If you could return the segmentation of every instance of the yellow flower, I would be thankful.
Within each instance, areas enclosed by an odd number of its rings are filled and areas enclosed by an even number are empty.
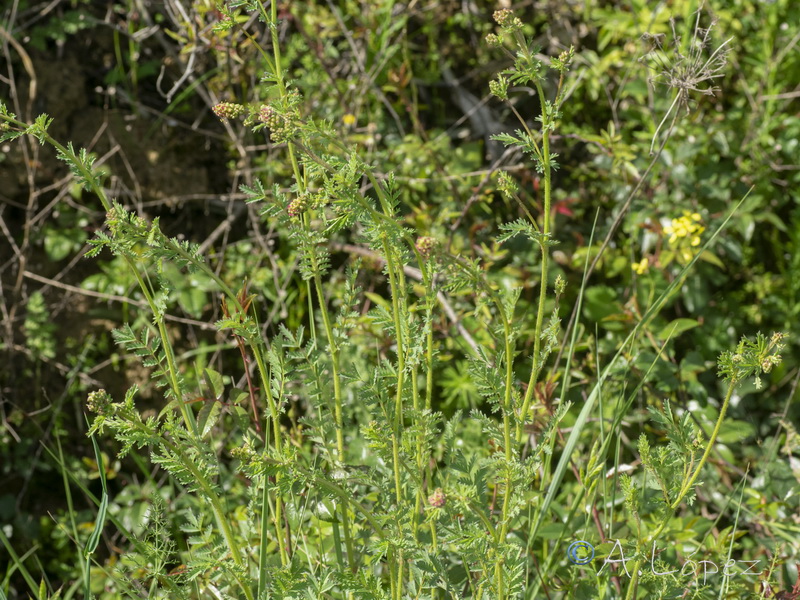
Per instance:
[[[669,236],[668,240],[671,245],[675,245],[681,238],[688,238],[689,245],[697,247],[700,243],[700,235],[705,231],[705,227],[700,224],[701,218],[700,213],[692,213],[685,209],[682,216],[671,220],[670,224],[664,227],[664,233]]]
[[[356,116],[350,113],[348,113],[343,116],[343,123],[347,126],[351,126],[355,124],[356,122]]]
[[[671,224],[664,227],[664,233],[669,236],[669,243],[672,244],[677,240],[677,236],[674,228]]]
[[[633,271],[640,275],[644,273],[648,270],[649,266],[649,261],[647,258],[643,258],[642,260],[638,262],[633,264],[632,267]]]

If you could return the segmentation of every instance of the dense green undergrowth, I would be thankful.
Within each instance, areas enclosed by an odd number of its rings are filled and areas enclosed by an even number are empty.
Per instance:
[[[59,346],[52,294],[4,284],[13,301],[26,296],[24,311],[9,303],[5,349],[26,353],[25,371],[4,383],[3,476],[49,483],[64,500],[35,526],[12,512],[20,497],[0,496],[6,564],[0,592],[11,598],[450,598],[800,598],[796,561],[799,549],[795,324],[800,263],[796,165],[791,163],[800,128],[784,87],[800,71],[791,30],[792,3],[737,1],[734,9],[679,1],[667,8],[597,6],[534,12],[443,7],[440,15],[389,2],[308,3],[307,8],[239,0],[220,6],[195,1],[188,16],[170,12],[170,36],[184,56],[187,90],[156,85],[145,33],[167,17],[129,12],[112,39],[117,63],[103,81],[141,111],[156,87],[167,104],[144,137],[173,119],[225,132],[208,148],[234,188],[190,225],[144,196],[114,179],[116,170],[135,169],[59,137],[57,117],[32,115],[19,90],[0,105],[4,162],[14,162],[12,141],[29,160],[51,150],[72,172],[53,218],[35,217],[41,191],[30,196],[21,241],[9,233],[19,280],[55,286],[59,278],[31,273],[26,252],[38,246],[52,264],[83,254],[99,268],[65,290],[124,306],[88,314],[104,326]],[[39,26],[32,46],[85,29],[86,3],[74,2],[70,20]],[[67,380],[58,399],[43,381],[60,364]],[[9,392],[11,381],[37,390],[28,404]],[[23,421],[41,410],[53,420],[42,426]],[[157,169],[169,151],[154,148],[150,168]],[[29,165],[31,192],[44,187]],[[39,448],[17,432],[38,432]]]

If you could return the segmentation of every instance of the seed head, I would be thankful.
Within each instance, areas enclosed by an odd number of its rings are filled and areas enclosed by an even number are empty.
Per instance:
[[[563,276],[561,274],[557,275],[554,287],[557,295],[560,296],[562,295],[566,288],[567,283]]]
[[[780,332],[774,332],[771,338],[770,346],[775,346],[782,343],[780,342],[787,337],[787,334]],[[782,344],[781,347],[782,349]]]
[[[258,464],[259,456],[248,442],[245,442],[244,445],[237,447],[231,449],[230,453],[232,458],[240,460],[243,466],[248,466]]]
[[[687,55],[682,52],[680,36],[676,32],[675,20],[671,20],[673,40],[670,52],[666,47],[664,34],[646,33],[641,37],[646,47],[646,54],[639,60],[651,62],[650,66],[655,73],[651,81],[657,81],[677,91],[677,96],[659,125],[651,143],[650,153],[653,154],[657,135],[676,105],[680,105],[689,113],[691,92],[713,96],[718,89],[713,85],[714,81],[724,75],[728,55],[731,49],[728,45],[733,38],[729,38],[706,56],[706,51],[712,43],[711,34],[715,21],[707,28],[700,28],[700,19],[701,11],[698,9],[692,38],[689,43]]]
[[[553,63],[553,67],[557,69],[562,72],[568,71],[571,64],[573,60],[575,51],[574,46],[570,46],[570,48],[561,52],[557,59]]]

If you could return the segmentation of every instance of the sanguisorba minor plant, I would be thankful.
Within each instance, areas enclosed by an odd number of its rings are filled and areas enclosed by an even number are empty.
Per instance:
[[[493,95],[507,102],[510,86],[533,86],[539,98],[538,130],[517,113],[522,129],[497,138],[528,153],[543,179],[543,207],[538,219],[517,195],[515,182],[501,173],[497,187],[517,202],[526,218],[501,226],[500,242],[522,234],[532,242],[532,262],[538,259],[539,291],[530,357],[520,356],[523,330],[516,306],[522,288],[495,285],[478,260],[455,256],[432,237],[418,236],[404,225],[398,199],[399,183],[390,175],[383,178],[344,142],[332,124],[303,113],[302,94],[286,81],[278,37],[276,3],[230,1],[220,27],[240,27],[235,11],[242,9],[255,13],[271,32],[272,48],[261,49],[265,70],[262,100],[252,104],[229,102],[214,107],[219,118],[238,119],[284,146],[293,181],[270,188],[260,181],[242,189],[266,219],[291,232],[312,309],[307,327],[291,330],[282,326],[267,340],[258,321],[259,297],[211,268],[194,245],[164,236],[157,220],[148,222],[109,198],[92,168],[92,156],[50,138],[46,114],[26,125],[0,105],[4,140],[27,134],[53,146],[79,181],[99,198],[107,212],[104,230],[97,232],[91,256],[107,249],[124,261],[135,276],[152,315],[152,323],[138,331],[127,325],[115,332],[116,341],[149,368],[166,401],[160,413],[146,418],[137,406],[135,385],[120,402],[101,389],[89,395],[88,407],[95,415],[89,435],[111,432],[122,445],[120,456],[147,447],[151,458],[200,501],[181,526],[191,534],[185,548],[131,541],[151,597],[301,598],[536,598],[565,558],[536,536],[552,505],[564,504],[558,514],[576,516],[604,471],[612,439],[630,402],[623,401],[601,444],[595,444],[578,477],[582,488],[571,497],[559,487],[589,409],[579,415],[562,449],[557,426],[571,408],[565,400],[536,435],[530,433],[536,390],[551,352],[561,345],[558,309],[564,281],[549,277],[551,191],[556,155],[550,150],[573,52],[572,47],[545,65],[523,33],[523,24],[507,9],[494,14],[500,30],[487,41],[510,52],[514,64],[490,84]],[[221,295],[224,318],[215,325],[232,334],[248,368],[247,389],[226,388],[226,377],[208,368],[203,375],[213,399],[196,409],[197,390],[189,389],[164,320],[172,287],[160,267],[166,260],[213,283]],[[669,453],[652,451],[644,438],[639,447],[643,463],[663,485],[664,506],[659,523],[638,529],[640,554],[665,530],[673,513],[690,497],[713,446],[734,389],[745,377],[769,371],[778,361],[782,335],[746,342],[720,359],[720,371],[730,384],[711,438],[703,445],[685,418]],[[433,410],[437,345],[433,332],[441,295],[471,290],[476,312],[487,318],[489,335],[475,343],[469,374],[494,414],[475,412],[446,419]],[[357,262],[349,267],[337,309],[331,304],[329,242],[341,235],[354,235],[383,265],[387,299],[367,313],[370,331],[391,343],[383,348],[354,342],[362,295]],[[249,480],[246,519],[234,519],[231,508],[243,499],[230,497],[220,479],[232,465]],[[110,574],[117,597],[141,595],[143,586],[122,569]],[[302,429],[290,429],[284,416],[291,402],[303,414]],[[628,480],[622,484],[631,518],[638,519],[634,485]],[[626,598],[635,598],[640,585],[637,562],[626,585]],[[598,598],[607,593],[617,574],[597,575]],[[679,277],[643,317],[646,324],[678,284]],[[590,407],[612,365],[600,374],[586,407]],[[477,427],[484,449],[464,442]],[[557,81],[552,99],[544,92],[550,76]],[[418,273],[421,287],[410,284],[409,272]],[[554,469],[550,460],[559,448],[563,455]],[[183,566],[167,574],[166,563]],[[158,499],[154,501],[155,512],[166,510]],[[548,299],[556,299],[548,318]]]

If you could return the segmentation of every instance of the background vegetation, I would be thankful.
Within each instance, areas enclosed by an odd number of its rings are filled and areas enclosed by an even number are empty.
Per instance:
[[[66,156],[7,125],[0,151],[0,299],[4,368],[0,370],[0,594],[10,598],[71,598],[90,592],[97,597],[245,597],[243,577],[267,597],[800,598],[800,445],[797,402],[800,295],[800,9],[794,0],[517,2],[284,2],[260,15],[255,2],[13,1],[0,14],[4,61],[0,99],[21,123],[52,116],[47,135],[88,155]],[[130,419],[157,417],[176,429],[157,434],[172,441],[199,422],[204,437],[196,462],[206,465],[249,567],[235,564],[205,495],[148,441],[122,457],[124,425],[89,439],[86,400],[121,403],[132,383],[140,387]],[[508,4],[544,63],[538,83],[511,80],[506,103],[488,88],[512,63],[516,39],[509,31],[498,48],[484,38],[502,32],[492,13]],[[552,172],[518,133],[521,119],[541,144],[541,98],[564,100],[547,136],[559,167]],[[369,537],[366,519],[323,484],[340,484],[385,526],[402,523],[391,543]],[[772,332],[784,332],[782,362],[755,374],[736,371],[737,356],[766,359]],[[649,562],[652,538],[658,538],[660,572],[683,569],[676,575],[631,577],[607,558]],[[391,448],[396,378],[408,371],[404,448]],[[343,414],[335,420],[324,401],[338,375],[329,349],[342,345]],[[178,366],[166,366],[150,344],[155,305]],[[750,574],[705,576],[698,557],[722,567],[727,560],[754,561]],[[287,451],[260,463],[258,442],[275,423]],[[592,542],[597,554],[590,565],[574,565],[566,550],[575,539]],[[134,241],[87,259],[99,231]],[[225,101],[254,109],[248,120],[218,118],[213,109]],[[727,410],[699,478],[683,490],[726,406]],[[501,430],[505,416],[525,431],[512,456]],[[509,361],[498,324],[510,314],[516,347]],[[277,380],[284,413],[272,420],[265,398]],[[273,512],[295,537],[291,558],[279,542]],[[502,405],[506,367],[510,364],[516,412]],[[230,295],[225,304],[222,283],[251,311],[246,331]],[[262,342],[271,377],[260,384],[255,355]],[[573,45],[574,56],[560,83],[556,59]],[[534,377],[530,363],[542,344],[552,350]],[[275,62],[274,32],[284,76],[263,79]],[[392,224],[368,212],[356,196],[386,210]],[[180,261],[174,243],[190,242],[193,260]],[[413,466],[395,488],[400,453]],[[400,362],[397,330],[409,343],[406,365]],[[363,571],[351,572],[350,533]],[[95,526],[102,497],[108,501],[105,527]],[[736,346],[762,332],[762,346]],[[408,494],[405,512],[388,498]],[[333,165],[338,180],[308,157]],[[323,193],[346,200],[322,207]],[[540,305],[544,253],[547,296]],[[201,256],[205,270],[185,268]],[[501,506],[513,488],[515,505]]]

